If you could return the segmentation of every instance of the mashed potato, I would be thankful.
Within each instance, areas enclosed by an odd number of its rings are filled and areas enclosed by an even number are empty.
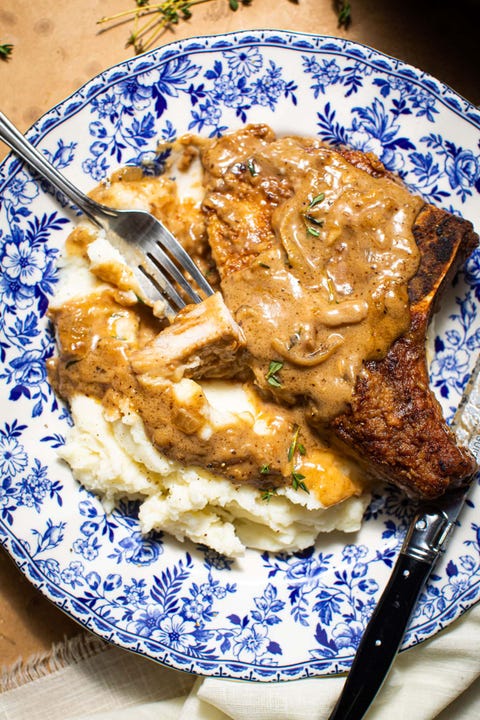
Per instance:
[[[229,481],[193,467],[184,467],[160,454],[152,445],[146,436],[141,419],[134,413],[127,413],[120,420],[108,421],[99,401],[78,395],[72,400],[71,407],[74,425],[59,453],[68,463],[78,481],[103,498],[108,510],[120,497],[141,498],[139,518],[142,531],[162,530],[182,541],[186,538],[208,546],[227,556],[240,556],[246,546],[269,550],[297,550],[312,545],[319,533],[337,529],[349,532],[359,528],[367,499],[365,495],[352,498],[325,509],[313,494],[300,493],[289,487],[281,488],[266,502],[260,491],[249,485],[237,487]]]

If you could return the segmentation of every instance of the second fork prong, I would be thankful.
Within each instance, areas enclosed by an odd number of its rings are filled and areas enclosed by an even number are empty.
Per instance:
[[[180,270],[157,242],[154,252],[150,252],[146,249],[145,256],[149,261],[155,265],[157,272],[160,271],[164,277],[167,272],[172,280],[176,282],[185,295],[189,302],[197,303],[201,301],[201,297],[187,280]]]
[[[151,258],[160,257],[160,249],[164,253],[162,257],[172,257],[178,262],[183,271],[188,273],[199,288],[206,296],[213,294],[214,291],[193,260],[173,234],[158,220],[158,227],[154,238],[146,236],[141,239],[140,243],[144,252],[152,256]],[[201,299],[198,295],[192,302],[199,302]],[[178,282],[183,285],[186,293],[188,285]]]
[[[176,313],[188,304],[180,294],[170,278],[167,277],[162,267],[153,263],[148,257],[148,262],[144,262],[137,269],[157,291],[165,304],[166,315],[176,315]],[[151,268],[152,263],[155,268]]]

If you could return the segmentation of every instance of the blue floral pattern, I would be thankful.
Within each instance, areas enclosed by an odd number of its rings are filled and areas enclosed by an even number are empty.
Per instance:
[[[45,364],[54,347],[46,310],[56,282],[55,260],[75,220],[75,210],[45,182],[10,157],[0,166],[0,337],[2,416],[0,428],[0,539],[25,573],[48,597],[90,629],[116,643],[177,668],[200,673],[261,681],[284,680],[343,671],[349,666],[366,623],[393,566],[412,513],[411,505],[401,493],[391,489],[373,497],[361,531],[356,537],[323,536],[313,548],[291,555],[250,552],[237,563],[204,548],[180,544],[159,532],[143,538],[139,531],[136,502],[125,502],[107,515],[98,500],[76,484],[57,454],[71,417],[50,389]],[[150,173],[162,172],[167,156],[165,144],[187,131],[213,137],[248,122],[267,122],[279,132],[297,132],[377,154],[388,168],[398,173],[414,191],[454,212],[475,219],[480,206],[480,113],[435,79],[370,49],[340,39],[261,31],[192,40],[173,44],[108,70],[38,121],[28,137],[79,186],[87,189],[123,164],[135,164]],[[452,415],[480,347],[480,254],[474,253],[454,283],[436,323],[431,380],[448,418]],[[404,641],[405,648],[431,636],[480,598],[480,528],[475,514],[480,490],[476,487],[445,558],[427,584]]]
[[[248,47],[244,49],[225,51],[223,60],[215,60],[212,67],[206,70],[186,56],[173,59],[155,69],[151,69],[120,81],[113,90],[92,99],[91,112],[97,119],[89,123],[89,132],[93,139],[89,148],[89,156],[83,163],[83,169],[96,181],[102,180],[111,169],[111,162],[147,166],[153,165],[161,172],[165,158],[152,150],[152,140],[159,137],[164,141],[171,141],[175,135],[173,124],[169,119],[159,133],[157,120],[168,111],[170,99],[185,95],[191,106],[191,119],[187,130],[199,132],[207,130],[210,137],[219,135],[229,127],[221,122],[226,110],[234,110],[236,116],[245,122],[251,106],[266,106],[273,111],[281,98],[289,98],[294,105],[297,101],[295,96],[296,84],[283,80],[283,70],[271,61],[264,68],[264,59],[258,48]]]

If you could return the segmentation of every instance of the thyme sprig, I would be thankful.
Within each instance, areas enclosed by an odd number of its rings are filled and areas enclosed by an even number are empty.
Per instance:
[[[303,219],[307,233],[315,237],[320,237],[320,232],[318,228],[323,227],[325,221],[321,218],[318,218],[309,211],[314,211],[317,205],[325,199],[325,193],[322,192],[312,198],[307,208],[307,212],[302,213]]]
[[[309,490],[304,481],[305,476],[297,471],[292,471],[292,486],[295,491],[300,489],[309,494]]]
[[[306,450],[303,444],[299,442],[299,433],[300,427],[295,424],[291,443],[288,450],[288,460],[291,461],[294,459],[296,452],[303,456],[306,454]]]
[[[351,13],[351,6],[349,0],[335,0],[336,10],[337,11],[338,27],[342,27],[346,29],[350,26],[352,20]]]
[[[306,450],[303,444],[299,440],[300,427],[295,424],[293,428],[293,433],[292,440],[288,449],[288,461],[292,463],[291,482],[294,490],[301,490],[309,494],[309,490],[305,482],[305,476],[297,470],[296,471],[295,462],[297,454],[303,456],[306,454]]]
[[[132,46],[136,54],[141,53],[153,46],[165,30],[183,20],[189,20],[192,15],[191,7],[214,0],[162,0],[162,2],[155,2],[148,0],[134,0],[135,8],[100,18],[96,23],[102,25],[116,25],[126,22],[133,22],[133,29],[126,43],[126,47]],[[347,29],[351,21],[351,8],[348,0],[335,0],[335,8],[338,20],[338,26]],[[246,6],[251,4],[254,0],[227,0],[229,8],[233,11],[237,11],[241,5]],[[0,45],[0,55],[1,59],[7,59],[12,50],[6,50],[7,54],[2,54],[2,47],[10,47]],[[300,0],[288,0],[293,4],[298,4]]]
[[[290,478],[292,487],[296,491],[301,490],[309,494],[309,489],[304,481],[306,476],[301,473],[296,467],[296,463],[298,455],[303,456],[306,454],[306,449],[299,439],[300,428],[296,423],[293,427],[292,439],[288,448],[287,455],[289,463],[291,463],[291,469]],[[277,488],[268,488],[262,491],[261,499],[268,502],[273,495],[277,492]],[[259,472],[263,475],[270,474],[270,465],[262,465]]]
[[[264,501],[269,502],[272,496],[277,493],[277,488],[271,487],[272,488],[267,488],[262,491],[261,498]],[[269,464],[265,464],[260,467],[260,474],[265,475],[269,475],[271,471]]]
[[[277,494],[277,489],[275,488],[270,488],[263,491],[261,497],[262,500],[268,502],[270,501],[271,497]]]
[[[13,45],[9,43],[2,43],[4,44],[0,44],[0,59],[6,61],[11,57],[13,50]]]
[[[177,24],[182,20],[187,20],[191,18],[192,14],[191,8],[196,5],[203,4],[213,0],[162,0],[162,2],[150,2],[150,0],[135,0],[135,7],[98,20],[97,24],[103,25],[108,24],[116,24],[133,21],[133,29],[126,43],[126,47],[132,46],[136,54],[141,53],[153,46],[164,31],[168,28]],[[231,10],[235,11],[242,5],[250,5],[253,0],[228,0],[228,4]]]

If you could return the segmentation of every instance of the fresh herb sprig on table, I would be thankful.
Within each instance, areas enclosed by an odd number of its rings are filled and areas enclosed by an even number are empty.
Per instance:
[[[338,22],[338,27],[342,27],[346,29],[350,26],[351,22],[351,6],[349,0],[335,0],[335,6],[337,14]]]
[[[125,46],[132,46],[137,54],[143,52],[152,46],[166,28],[177,24],[182,20],[189,20],[192,15],[192,8],[196,5],[203,4],[213,0],[164,0],[160,2],[150,2],[150,0],[135,0],[135,7],[130,10],[124,11],[98,20],[97,24],[116,23],[132,20],[135,25]],[[231,10],[235,11],[242,5],[250,5],[253,0],[227,0]]]
[[[182,20],[189,20],[192,15],[192,8],[196,5],[203,4],[213,0],[164,0],[160,2],[155,2],[148,0],[134,0],[135,7],[107,17],[103,17],[96,23],[101,25],[110,24],[117,24],[132,21],[134,26],[126,44],[127,47],[131,46],[137,54],[141,53],[153,46],[164,31],[169,27],[177,24]],[[339,27],[348,28],[351,21],[351,10],[349,0],[333,0],[337,14]],[[227,0],[229,8],[233,11],[237,11],[241,5],[250,5],[254,0]],[[294,4],[298,4],[300,0],[288,0]]]
[[[7,43],[3,43],[5,44],[0,44],[0,59],[4,60],[4,61],[8,60],[11,56],[13,49],[14,45]]]

